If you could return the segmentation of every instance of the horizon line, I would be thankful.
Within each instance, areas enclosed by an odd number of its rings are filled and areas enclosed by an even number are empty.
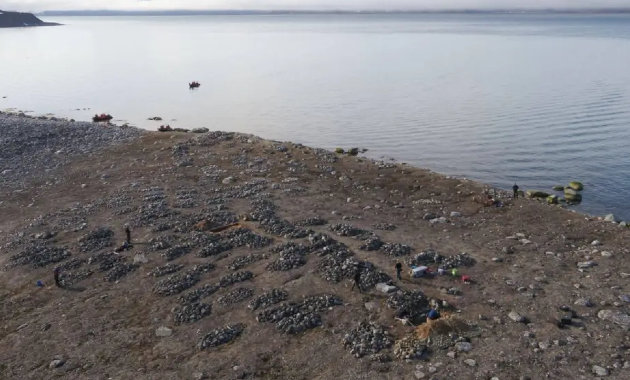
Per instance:
[[[227,9],[223,10],[183,9],[135,10],[103,9],[65,10],[49,10],[31,13],[39,15],[61,15],[84,14],[124,14],[157,15],[177,14],[182,15],[228,15],[249,14],[253,15],[276,14],[394,14],[407,13],[411,14],[456,13],[565,13],[595,14],[608,13],[630,13],[630,7],[626,7],[620,8],[516,8],[512,9],[500,8],[477,9],[473,8],[469,9],[404,9],[382,10],[375,9],[357,10],[341,10],[329,9],[325,10],[307,9],[303,10],[281,9],[273,10],[251,9]]]

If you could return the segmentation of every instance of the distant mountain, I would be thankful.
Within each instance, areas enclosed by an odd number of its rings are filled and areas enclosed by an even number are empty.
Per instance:
[[[56,23],[51,23],[45,22],[30,13],[9,12],[0,10],[0,28],[17,27],[45,26],[60,25]]]

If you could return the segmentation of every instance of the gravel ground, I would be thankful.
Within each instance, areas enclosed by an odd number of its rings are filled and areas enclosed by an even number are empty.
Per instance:
[[[69,122],[65,120],[48,120],[0,112],[0,187],[23,188],[31,179],[39,177],[42,172],[48,172],[66,164],[79,155],[88,156],[94,153],[97,149],[113,145],[139,137],[144,131],[134,128],[83,122]]]

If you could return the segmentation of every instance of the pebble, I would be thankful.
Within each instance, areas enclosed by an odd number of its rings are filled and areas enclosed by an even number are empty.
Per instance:
[[[593,365],[592,368],[592,372],[598,376],[602,376],[601,377],[610,375],[609,374],[609,371],[605,368],[597,365]]]
[[[455,349],[460,352],[467,352],[471,351],[473,347],[471,343],[467,342],[457,342],[455,345]]]
[[[515,311],[510,311],[508,314],[508,318],[509,318],[513,321],[519,323],[524,323],[528,320],[525,317]]]
[[[574,302],[574,306],[575,305],[586,307],[592,307],[593,305],[592,301],[586,298],[579,298]]]
[[[475,360],[471,359],[467,359],[463,361],[465,362],[464,363],[469,366],[472,367],[476,366],[477,364]]]
[[[61,359],[53,359],[49,364],[49,368],[51,369],[58,368],[64,365],[65,364],[65,360]]]
[[[162,327],[157,328],[155,334],[156,336],[161,337],[167,337],[172,335],[172,329],[169,328],[164,326],[160,326]]]

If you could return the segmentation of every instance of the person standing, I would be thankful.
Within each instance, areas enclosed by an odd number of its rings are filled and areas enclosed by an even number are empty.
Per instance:
[[[399,262],[398,261],[395,265],[397,279],[400,281],[402,281],[401,275],[402,269],[402,264]]]
[[[54,280],[57,287],[61,288],[63,287],[61,282],[60,275],[60,268],[58,267],[57,266],[54,270]]]
[[[514,199],[518,198],[518,194],[519,186],[515,183],[512,188],[513,190],[513,197]]]
[[[126,236],[126,242],[127,244],[131,244],[131,238],[129,225],[125,225],[124,232],[125,230]]]
[[[351,290],[353,290],[355,286],[359,289],[360,293],[361,291],[360,281],[361,275],[361,265],[359,264],[356,269],[354,276],[354,282],[352,287]]]

